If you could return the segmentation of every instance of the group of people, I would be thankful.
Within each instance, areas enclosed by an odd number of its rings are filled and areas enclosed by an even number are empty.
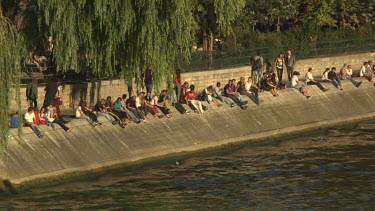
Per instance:
[[[73,128],[66,126],[71,121],[64,120],[60,113],[60,105],[62,104],[61,97],[61,88],[58,84],[57,80],[53,79],[48,82],[44,90],[45,92],[45,96],[43,104],[39,110],[37,102],[38,96],[38,89],[37,80],[33,79],[27,86],[26,91],[26,97],[29,104],[27,111],[24,116],[24,125],[31,128],[34,132],[40,138],[44,136],[38,125],[49,125],[54,129],[55,124],[59,125],[64,131],[69,132],[73,130]],[[11,128],[15,128],[19,127],[19,115],[17,111],[16,113],[12,114],[10,118],[11,124],[10,123]]]
[[[294,71],[294,67],[296,63],[296,59],[291,50],[288,50],[286,56],[282,53],[280,53],[274,62],[273,69],[266,70],[264,63],[263,58],[259,52],[251,58],[251,73],[253,82],[264,90],[269,90],[274,96],[278,96],[277,89],[283,89],[288,85],[299,90],[305,96],[309,99],[312,97],[311,92],[307,87],[307,85],[316,85],[324,92],[329,90],[323,86],[321,82],[331,82],[337,89],[343,90],[341,82],[343,80],[350,80],[357,88],[363,83],[354,79],[354,76],[363,77],[375,85],[375,65],[371,60],[364,62],[360,69],[359,74],[354,74],[351,65],[344,64],[338,73],[336,67],[326,68],[322,75],[322,81],[315,80],[312,73],[314,69],[309,68],[305,76],[305,82],[299,81],[299,77],[300,73],[298,71]],[[284,84],[283,80],[284,67],[286,68],[288,82]]]
[[[312,95],[307,85],[316,85],[324,92],[329,90],[323,86],[321,82],[331,82],[339,89],[343,90],[341,80],[349,80],[357,87],[361,86],[362,81],[358,81],[353,78],[355,75],[350,65],[345,64],[338,72],[335,67],[330,68],[326,68],[322,75],[322,81],[315,80],[313,76],[313,69],[309,68],[305,76],[305,82],[299,81],[299,72],[293,70],[296,60],[289,49],[287,59],[284,59],[281,53],[276,60],[274,70],[264,71],[263,57],[258,53],[252,60],[252,77],[241,77],[238,82],[234,79],[230,79],[227,84],[222,87],[220,82],[203,89],[197,94],[195,89],[195,85],[187,82],[182,83],[181,72],[178,68],[175,75],[173,91],[163,90],[160,93],[152,95],[152,89],[153,75],[151,67],[148,67],[146,71],[142,76],[142,86],[146,87],[145,92],[142,90],[136,95],[131,95],[132,90],[129,90],[129,99],[126,93],[112,101],[112,96],[100,100],[92,107],[88,107],[86,100],[81,100],[75,111],[75,117],[79,119],[85,119],[94,127],[101,125],[97,117],[103,117],[114,125],[118,125],[123,128],[128,124],[132,122],[139,124],[143,122],[147,122],[151,116],[158,118],[173,118],[171,107],[175,107],[180,114],[188,114],[193,111],[200,116],[209,109],[209,105],[214,106],[221,107],[224,103],[231,107],[238,106],[244,110],[248,108],[248,100],[244,99],[247,97],[257,105],[260,105],[259,93],[269,91],[275,98],[279,95],[278,90],[283,88],[282,78],[284,63],[285,62],[287,68],[288,80],[289,86],[298,90],[305,96],[310,99]],[[40,124],[52,125],[57,124],[67,132],[73,129],[65,125],[70,121],[66,121],[61,117],[59,105],[61,105],[60,94],[60,90],[57,81],[51,80],[47,85],[45,89],[45,99],[42,108],[38,111],[37,102],[38,94],[36,81],[34,80],[27,85],[26,95],[30,105],[25,115],[25,126],[29,127],[36,133],[38,137],[43,137],[43,132],[36,126]],[[358,76],[363,77],[375,85],[375,66],[371,60],[364,63],[360,70]],[[17,123],[18,113],[14,113],[11,118],[11,127],[18,127]],[[186,103],[187,109],[182,105]]]

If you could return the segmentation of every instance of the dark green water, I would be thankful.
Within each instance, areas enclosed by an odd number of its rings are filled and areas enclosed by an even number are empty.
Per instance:
[[[51,209],[68,210],[82,209],[87,210],[245,210],[284,209],[339,210],[345,209],[364,210],[375,210],[375,124],[363,124],[349,128],[340,128],[314,134],[306,134],[298,138],[249,144],[234,150],[206,155],[190,157],[183,160],[173,160],[164,163],[131,170],[109,173],[88,181],[75,182],[47,188],[35,189],[18,195],[0,196],[0,210],[47,210]]]

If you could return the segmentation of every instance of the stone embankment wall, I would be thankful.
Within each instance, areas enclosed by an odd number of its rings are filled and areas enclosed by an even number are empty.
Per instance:
[[[145,159],[157,159],[163,156],[170,156],[171,154],[204,150],[229,144],[288,135],[314,129],[368,119],[375,118],[375,88],[369,81],[364,81],[361,87],[357,88],[348,81],[343,81],[344,91],[339,90],[329,83],[323,84],[331,90],[323,93],[316,86],[311,86],[313,97],[309,100],[301,95],[296,89],[279,90],[280,96],[276,98],[269,93],[260,93],[261,105],[257,106],[250,101],[248,110],[241,110],[238,106],[231,108],[226,105],[219,108],[211,106],[209,110],[200,116],[193,113],[188,115],[180,115],[173,108],[174,118],[164,119],[151,118],[149,122],[137,125],[131,124],[124,129],[110,124],[104,119],[99,119],[105,124],[94,128],[84,120],[74,120],[68,124],[75,129],[71,132],[67,133],[57,126],[54,130],[47,126],[40,126],[45,134],[44,138],[39,139],[29,128],[25,128],[24,137],[21,142],[17,135],[17,130],[12,130],[9,144],[0,159],[0,192],[17,192],[41,183],[60,182],[71,177],[88,174],[110,168],[116,168],[137,162],[141,162]]]
[[[122,96],[125,92],[128,96],[128,90],[127,85],[124,80],[106,80],[108,81],[91,82],[76,84],[63,85],[62,90],[63,108],[75,108],[81,99],[85,99],[92,105],[100,99],[108,96],[112,96],[112,99]],[[352,54],[332,57],[313,58],[298,60],[295,69],[296,70],[301,72],[301,79],[302,79],[310,66],[314,69],[314,77],[321,80],[321,75],[325,68],[335,66],[338,70],[342,67],[343,63],[351,64],[354,71],[358,71],[364,61],[375,60],[375,52],[368,53]],[[210,85],[214,85],[219,81],[221,82],[223,87],[229,80],[234,78],[238,80],[242,76],[247,78],[250,74],[250,66],[243,66],[241,67],[218,70],[211,70],[199,72],[183,73],[182,78],[183,80],[195,85],[197,92]],[[28,105],[25,97],[26,89],[21,89],[22,107],[25,111]],[[44,98],[44,87],[39,87],[39,93],[38,104],[42,105]],[[11,96],[12,107],[16,110],[16,105],[15,96],[13,93]],[[135,84],[133,93],[136,93]],[[286,71],[284,74],[284,78],[286,78]]]
[[[348,81],[343,81],[344,91],[338,90],[330,84],[323,84],[331,90],[323,93],[316,86],[311,86],[313,97],[309,100],[304,97],[295,89],[280,90],[280,97],[274,97],[269,93],[261,93],[260,98],[263,102],[259,107],[251,102],[248,110],[242,110],[238,107],[231,108],[226,105],[219,108],[211,106],[209,110],[200,116],[193,113],[188,115],[180,115],[173,109],[174,117],[170,119],[165,118],[161,119],[153,118],[148,122],[137,125],[131,124],[124,129],[110,124],[104,119],[99,119],[105,124],[94,128],[84,120],[73,120],[68,126],[75,128],[70,134],[58,127],[54,130],[47,126],[40,126],[45,135],[41,140],[28,128],[25,128],[24,138],[21,142],[17,136],[17,130],[12,130],[9,144],[0,159],[0,191],[13,192],[21,191],[30,186],[37,185],[41,182],[59,182],[72,176],[87,174],[109,168],[117,167],[146,159],[155,159],[176,153],[195,151],[215,147],[219,147],[226,144],[259,139],[263,139],[292,134],[314,129],[367,119],[375,118],[375,88],[370,82],[364,81],[361,87],[357,88]]]

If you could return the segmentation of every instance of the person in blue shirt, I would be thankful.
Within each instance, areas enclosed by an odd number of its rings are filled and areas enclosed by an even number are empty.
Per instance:
[[[18,112],[15,113],[10,115],[10,127],[13,128],[17,128],[19,127]]]

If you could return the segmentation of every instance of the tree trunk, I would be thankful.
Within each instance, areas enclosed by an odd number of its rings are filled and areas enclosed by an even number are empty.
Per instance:
[[[277,20],[276,29],[279,34],[280,31],[280,18],[278,15]]]
[[[207,33],[204,29],[202,36],[203,34],[203,41],[202,46],[203,44],[202,48],[203,46],[203,51],[207,51],[208,49],[208,42],[207,38],[208,40],[207,35]]]
[[[208,43],[209,41],[209,46],[208,51],[209,57],[210,67],[213,67],[213,51],[214,41],[214,37],[212,32],[209,32]]]

